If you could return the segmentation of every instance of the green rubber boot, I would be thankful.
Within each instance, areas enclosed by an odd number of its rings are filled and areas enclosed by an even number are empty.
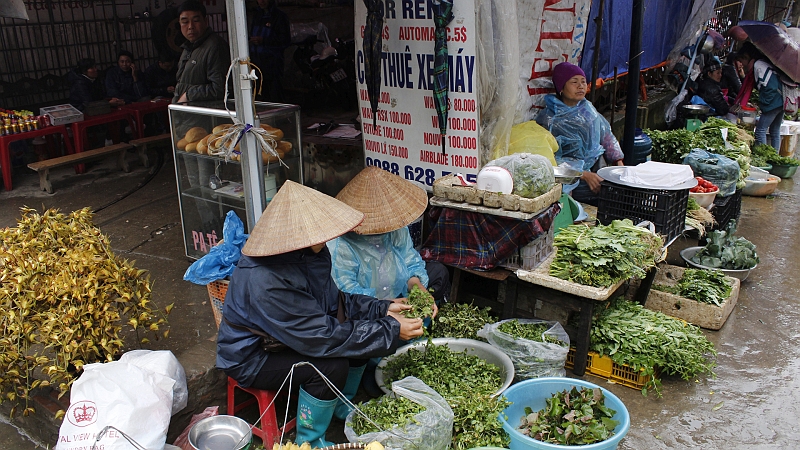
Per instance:
[[[301,445],[307,441],[313,447],[317,447],[321,448],[331,446],[335,444],[325,440],[325,434],[330,423],[337,403],[337,399],[329,400],[320,400],[312,396],[300,387],[298,399],[296,429],[297,429],[296,444]]]
[[[358,367],[350,367],[349,370],[345,386],[342,390],[342,394],[349,400],[352,400],[355,396],[360,385],[362,376],[365,370],[366,365]],[[335,417],[341,420],[345,420],[352,408],[341,400],[338,398],[334,413]]]

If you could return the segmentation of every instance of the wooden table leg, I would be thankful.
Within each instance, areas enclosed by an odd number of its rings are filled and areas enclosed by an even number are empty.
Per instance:
[[[506,319],[515,317],[517,298],[517,283],[513,276],[509,276],[506,280],[501,282],[505,287],[505,294],[503,312],[503,319]]]
[[[643,306],[646,302],[647,298],[653,282],[657,271],[657,267],[653,267],[648,270],[645,277],[641,282],[639,287],[635,295],[634,300]]]
[[[573,369],[573,373],[578,376],[583,376],[586,368],[590,341],[591,324],[593,313],[594,301],[589,299],[581,299],[581,305],[577,335],[577,340],[575,343],[576,349]]]
[[[454,268],[454,273],[451,288],[450,298],[453,303],[458,303],[459,297],[458,299],[459,290],[461,279],[462,271],[458,268]]]

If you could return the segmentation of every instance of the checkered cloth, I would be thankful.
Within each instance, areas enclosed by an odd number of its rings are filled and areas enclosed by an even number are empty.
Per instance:
[[[561,204],[557,202],[531,220],[522,220],[449,208],[431,206],[427,218],[432,225],[431,231],[420,253],[425,261],[438,261],[451,266],[475,270],[490,270],[550,229],[555,217],[561,210]]]

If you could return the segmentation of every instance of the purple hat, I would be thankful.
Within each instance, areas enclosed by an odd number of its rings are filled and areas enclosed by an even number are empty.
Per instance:
[[[564,86],[568,80],[577,75],[583,76],[585,78],[586,76],[583,70],[579,67],[568,62],[562,62],[554,67],[553,71],[552,80],[556,90],[557,94],[560,94]]]

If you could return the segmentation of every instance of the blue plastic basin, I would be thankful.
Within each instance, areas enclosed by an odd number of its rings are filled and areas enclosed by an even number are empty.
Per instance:
[[[524,435],[517,430],[521,418],[525,415],[524,408],[529,406],[534,412],[545,408],[547,398],[551,398],[555,393],[575,387],[597,388],[600,386],[578,379],[553,377],[551,378],[540,378],[527,380],[513,385],[504,391],[503,395],[513,404],[501,413],[499,418],[505,431],[510,435],[510,450],[547,449],[613,450],[617,448],[620,441],[628,432],[630,425],[629,413],[621,400],[608,390],[601,388],[605,398],[605,406],[616,411],[613,419],[620,422],[614,431],[614,435],[604,441],[592,444],[572,446],[559,445],[542,442]]]

